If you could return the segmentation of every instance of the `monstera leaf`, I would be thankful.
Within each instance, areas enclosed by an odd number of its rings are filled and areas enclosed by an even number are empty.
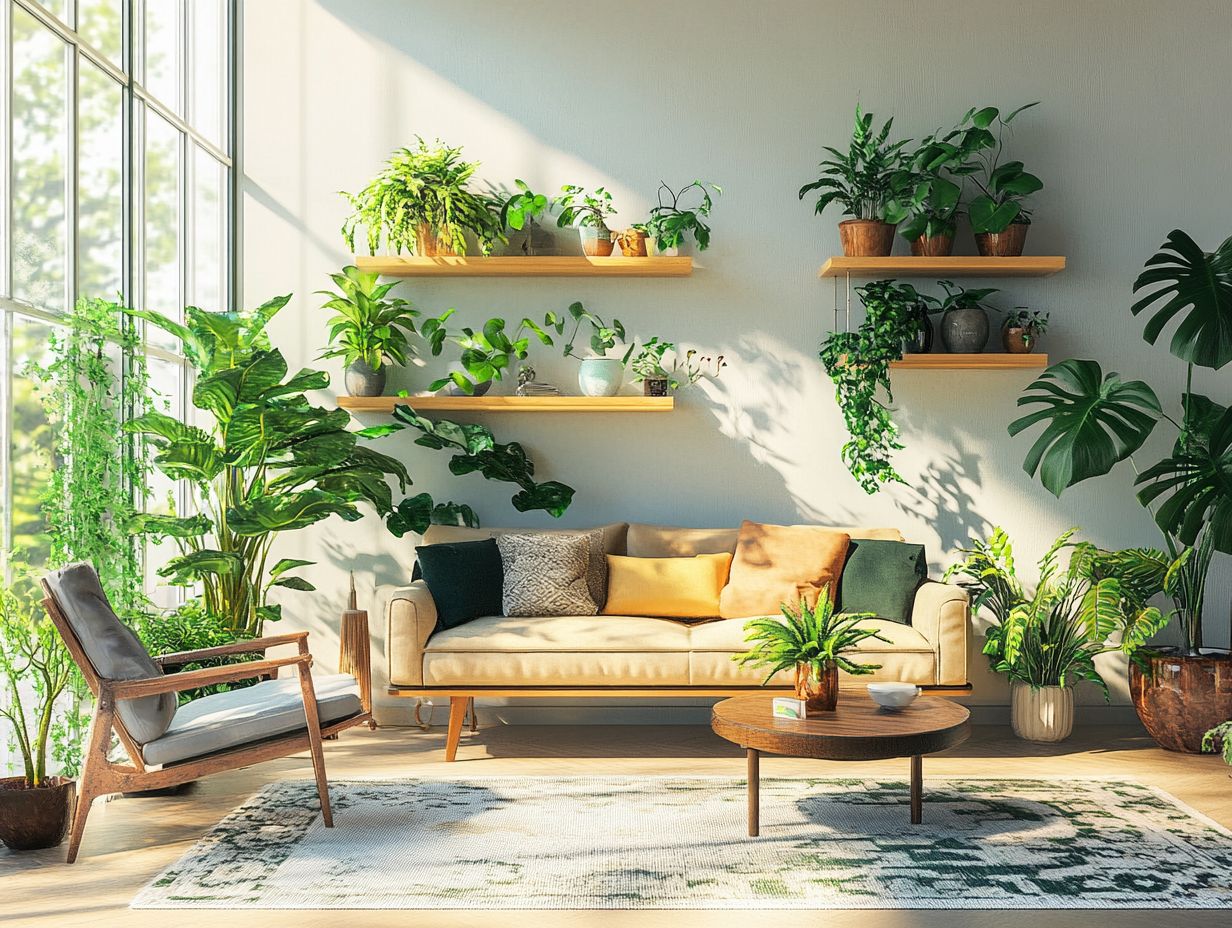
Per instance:
[[[1153,345],[1170,322],[1180,314],[1181,318],[1171,341],[1170,350],[1176,357],[1198,366],[1219,369],[1232,360],[1232,236],[1224,241],[1214,253],[1208,255],[1184,232],[1178,229],[1171,232],[1160,251],[1150,259],[1134,285],[1134,292],[1159,285],[1132,305],[1132,312],[1137,315],[1163,300],[1146,324],[1142,337]]]
[[[1011,422],[1008,431],[1013,436],[1038,423],[1048,423],[1024,459],[1024,470],[1033,477],[1038,470],[1041,483],[1058,498],[1065,489],[1085,479],[1104,474],[1141,447],[1154,427],[1161,412],[1156,394],[1142,381],[1123,382],[1116,373],[1104,374],[1096,361],[1071,359],[1049,367],[1017,401],[1019,406],[1035,405],[1044,407]]]
[[[1137,495],[1144,505],[1161,503],[1155,514],[1156,522],[1164,531],[1174,535],[1184,544],[1192,546],[1204,529],[1210,532],[1213,545],[1220,552],[1232,554],[1232,409],[1226,409],[1201,440],[1190,441],[1188,451],[1176,453],[1143,472],[1136,482],[1143,487]]]

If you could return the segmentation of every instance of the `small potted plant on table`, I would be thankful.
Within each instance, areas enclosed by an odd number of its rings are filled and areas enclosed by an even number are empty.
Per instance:
[[[616,214],[610,193],[603,187],[598,187],[590,194],[582,186],[564,185],[560,196],[553,201],[560,211],[557,221],[559,227],[577,226],[584,254],[588,256],[609,256],[613,249],[613,235],[606,222],[607,218]]]
[[[378,274],[361,272],[356,266],[347,265],[341,272],[330,275],[340,292],[323,290],[316,293],[329,297],[322,307],[337,313],[329,321],[329,347],[318,357],[323,358],[341,357],[345,364],[345,386],[350,396],[382,396],[387,380],[387,366],[392,362],[403,366],[416,353],[407,335],[415,332],[415,318],[421,314],[405,299],[388,296],[395,283],[378,284]]]
[[[658,203],[650,212],[650,218],[646,224],[647,240],[646,246],[648,255],[675,256],[690,234],[693,238],[699,251],[704,251],[709,247],[711,230],[704,220],[710,213],[713,207],[712,190],[715,195],[721,195],[722,188],[696,180],[676,191],[661,181],[657,196]],[[695,191],[700,197],[700,201],[694,209],[686,209],[680,205],[685,195]],[[670,202],[665,202],[665,193]]]
[[[1018,306],[1006,318],[1002,327],[1002,340],[1005,351],[1014,354],[1020,354],[1033,352],[1039,336],[1045,333],[1048,327],[1049,313],[1029,310],[1025,307]]]
[[[782,619],[774,617],[756,618],[745,624],[746,642],[754,645],[750,650],[731,657],[742,664],[770,667],[763,686],[782,670],[794,670],[796,696],[805,702],[806,715],[815,716],[835,709],[838,693],[839,669],[856,676],[871,674],[881,666],[856,662],[850,656],[860,642],[867,639],[888,641],[874,629],[860,628],[859,623],[875,617],[870,613],[835,613],[828,584],[821,589],[814,607],[802,597],[797,608],[782,604]]]
[[[995,106],[971,111],[963,122],[986,133],[985,144],[977,156],[982,168],[972,176],[981,193],[969,203],[968,212],[980,256],[1015,257],[1022,255],[1032,214],[1026,203],[1028,197],[1042,189],[1044,184],[1038,177],[1025,171],[1023,161],[1002,162],[1006,131],[1021,112],[1038,105],[1037,101],[1025,105],[1003,116]],[[995,137],[989,128],[995,123],[997,129]]]

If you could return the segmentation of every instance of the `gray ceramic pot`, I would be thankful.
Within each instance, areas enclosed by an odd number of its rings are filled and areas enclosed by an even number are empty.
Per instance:
[[[980,306],[959,308],[947,310],[943,315],[941,323],[941,337],[947,351],[951,353],[983,353],[990,331],[988,313]]]
[[[359,359],[346,367],[345,374],[345,385],[349,395],[357,397],[371,397],[383,395],[386,386],[387,376],[387,365],[383,365],[379,370],[374,370],[365,362]]]
[[[492,385],[492,380],[476,383],[472,394],[467,394],[455,384],[451,382],[446,389],[447,395],[460,396],[469,396],[480,397],[488,393]]]

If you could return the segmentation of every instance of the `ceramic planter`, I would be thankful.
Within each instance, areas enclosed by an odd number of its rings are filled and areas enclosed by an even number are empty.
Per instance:
[[[657,256],[674,257],[679,255],[679,248],[675,246],[668,247],[660,250],[657,237],[648,235],[646,241],[647,256]]]
[[[578,229],[584,254],[588,256],[610,256],[613,250],[612,231],[605,226],[583,226]]]
[[[819,669],[810,664],[797,664],[795,676],[795,696],[805,702],[806,716],[814,716],[835,710],[838,694],[838,668],[836,664],[829,663]]]
[[[1014,733],[1022,739],[1035,742],[1052,743],[1063,741],[1072,733],[1074,718],[1073,687],[1051,686],[1034,687],[1025,683],[1014,681],[1011,685],[1011,722]]]
[[[556,254],[555,238],[549,231],[531,219],[522,230],[511,230],[508,234],[508,243],[503,250],[504,254],[512,256],[539,256]]]
[[[914,308],[918,326],[915,337],[905,342],[903,347],[904,353],[931,353],[933,349],[934,337],[934,332],[930,314],[925,304],[920,303]]]
[[[853,219],[844,221],[839,223],[840,238],[844,255],[848,257],[872,257],[889,256],[892,250],[896,226],[882,221]]]
[[[474,384],[473,393],[467,394],[452,381],[448,386],[445,391],[448,395],[457,396],[466,396],[481,397],[488,393],[492,385],[492,381],[488,380]]]
[[[643,395],[648,396],[664,397],[670,395],[669,380],[666,378],[645,378],[643,381]]]
[[[1164,654],[1149,658],[1146,672],[1131,662],[1129,670],[1130,691],[1138,716],[1153,739],[1165,750],[1200,754],[1202,735],[1208,730],[1232,717],[1232,655],[1225,651],[1191,656]]]
[[[628,228],[617,234],[616,241],[620,248],[623,256],[628,257],[647,257],[647,233],[636,229]]]
[[[365,362],[361,360],[357,360],[346,367],[344,378],[345,386],[349,395],[355,397],[373,397],[383,395],[387,381],[387,365],[383,364],[379,370],[375,370]]]
[[[983,353],[990,332],[988,315],[983,307],[973,306],[950,309],[943,314],[941,324],[941,337],[947,351],[951,353]]]
[[[49,778],[49,785],[35,789],[26,789],[24,777],[0,778],[0,842],[15,851],[35,850],[57,846],[64,840],[76,805],[77,796],[76,781],[60,777]]]
[[[578,377],[579,388],[582,395],[596,397],[616,395],[622,385],[624,368],[620,359],[588,358],[580,362]]]
[[[1029,228],[1029,223],[1013,223],[1002,233],[977,233],[975,237],[978,254],[982,256],[993,257],[1017,257],[1023,254],[1027,232]]]
[[[427,223],[419,223],[416,228],[416,241],[415,252],[416,256],[430,257],[454,255],[455,252],[451,244],[442,238],[439,230]]]
[[[911,255],[916,256],[951,256],[953,245],[953,233],[930,236],[922,236],[910,241]]]
[[[1005,352],[1013,354],[1024,354],[1033,352],[1039,335],[1031,327],[1005,326],[1002,329],[1002,342]]]

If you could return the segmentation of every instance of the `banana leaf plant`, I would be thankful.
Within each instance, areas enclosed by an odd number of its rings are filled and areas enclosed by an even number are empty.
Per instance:
[[[1202,612],[1207,575],[1215,551],[1232,555],[1232,410],[1193,390],[1195,367],[1219,370],[1232,361],[1232,237],[1223,242],[1214,253],[1206,253],[1184,231],[1174,229],[1135,282],[1134,292],[1142,294],[1132,307],[1134,315],[1152,311],[1144,331],[1144,340],[1154,345],[1172,321],[1177,323],[1170,345],[1171,353],[1186,363],[1186,383],[1179,420],[1166,412],[1152,388],[1142,381],[1125,381],[1115,372],[1104,373],[1096,360],[1066,360],[1047,369],[1018,400],[1018,405],[1037,407],[1008,426],[1012,436],[1040,423],[1045,425],[1024,461],[1024,469],[1057,496],[1078,482],[1105,474],[1140,450],[1161,420],[1177,429],[1170,455],[1137,472],[1137,500],[1150,511],[1164,535],[1171,560],[1185,558],[1171,590],[1184,636],[1183,654],[1198,654],[1202,646]]]
[[[404,489],[411,480],[401,462],[368,448],[363,441],[386,433],[383,429],[350,431],[347,411],[314,406],[304,393],[329,386],[329,374],[305,368],[290,376],[284,355],[271,345],[265,327],[291,297],[282,295],[251,312],[208,312],[188,306],[183,324],[154,311],[126,311],[178,338],[198,375],[191,399],[204,425],[191,424],[159,412],[146,412],[126,424],[127,431],[144,436],[156,449],[154,465],[172,481],[187,480],[195,488],[199,506],[197,514],[141,514],[131,522],[131,531],[158,539],[171,538],[181,551],[158,572],[172,585],[200,585],[206,611],[226,617],[237,634],[260,635],[264,622],[281,618],[281,606],[268,601],[272,588],[313,591],[313,584],[292,572],[313,562],[290,558],[271,561],[271,549],[281,534],[306,528],[334,515],[351,522],[361,518],[360,502],[370,503],[383,517],[393,510],[390,476]]]

